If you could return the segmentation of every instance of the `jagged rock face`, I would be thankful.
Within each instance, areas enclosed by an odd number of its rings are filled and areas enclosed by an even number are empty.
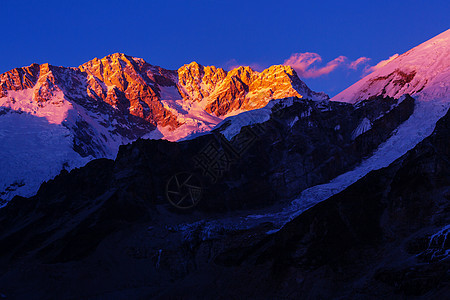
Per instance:
[[[51,91],[55,89],[56,81],[52,70],[57,68],[46,64],[41,65],[33,64],[28,67],[18,68],[2,74],[0,76],[0,82],[2,90],[0,96],[5,98],[8,90],[15,91],[34,88],[37,84],[37,88],[34,92],[32,100],[39,102],[44,102],[49,100],[53,96]]]
[[[125,114],[130,114],[139,117],[148,121],[154,125],[159,124],[163,126],[171,126],[176,127],[180,125],[174,116],[164,108],[160,100],[158,84],[165,85],[176,85],[171,80],[175,73],[163,69],[151,66],[143,60],[116,53],[100,60],[96,59],[90,61],[80,66],[79,69],[87,74],[88,82],[92,87],[88,86],[88,92],[95,97],[99,98]]]
[[[32,88],[35,84],[38,78],[39,70],[39,64],[32,64],[31,66],[22,68],[14,69],[9,72],[4,73],[0,75],[0,84],[1,88],[0,93],[0,97],[6,96],[8,90],[19,90],[23,89]]]
[[[199,102],[210,95],[217,85],[224,80],[228,73],[221,68],[217,68],[213,66],[204,67],[195,62],[183,66],[178,69],[178,81],[181,87],[181,94],[184,98]]]
[[[206,98],[204,107],[207,112],[218,116],[224,116],[236,110],[249,110],[263,107],[272,99],[279,99],[289,97],[294,97],[323,100],[327,99],[327,95],[312,92],[298,77],[294,70],[289,66],[276,65],[269,68],[260,73],[251,69],[250,67],[239,67],[228,72],[220,68],[210,67],[204,67],[194,62],[180,68],[178,72],[182,95],[192,101],[201,101]]]
[[[36,88],[33,95],[34,101],[43,103],[51,100],[55,96],[56,92],[61,91],[60,87],[58,86],[57,77],[62,70],[62,68],[51,66],[48,64],[41,64],[39,70],[39,78],[36,84]]]

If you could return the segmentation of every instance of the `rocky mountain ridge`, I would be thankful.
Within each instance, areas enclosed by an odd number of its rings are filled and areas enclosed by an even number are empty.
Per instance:
[[[272,99],[291,96],[318,99],[329,99],[326,95],[312,92],[297,76],[292,68],[285,66],[274,66],[260,73],[248,67],[241,67],[228,71],[213,66],[204,67],[194,62],[183,66],[178,70],[169,70],[151,65],[142,59],[116,53],[100,59],[96,58],[78,67],[59,67],[46,64],[17,68],[0,75],[0,142],[4,145],[0,153],[9,158],[0,165],[5,174],[0,174],[0,199],[9,200],[15,195],[31,196],[43,181],[53,178],[62,170],[82,166],[92,159],[101,157],[114,158],[120,145],[129,143],[139,138],[157,139],[162,138],[174,141],[196,132],[207,132],[229,115],[263,107]]]
[[[36,65],[15,69],[0,75],[0,97],[7,97],[9,91],[33,89],[33,96],[30,100],[42,103],[48,102],[57,91],[62,91],[67,100],[77,102],[82,105],[89,104],[94,105],[103,101],[122,114],[136,116],[155,126],[168,127],[168,130],[173,130],[184,124],[162,101],[166,100],[183,100],[187,102],[201,102],[204,110],[213,116],[222,118],[232,113],[263,107],[272,99],[279,99],[293,96],[303,98],[324,100],[328,98],[325,94],[312,92],[298,77],[294,70],[288,66],[273,66],[260,73],[248,67],[240,67],[229,71],[211,66],[206,67],[193,62],[174,71],[151,65],[143,60],[120,53],[116,53],[100,59],[96,58],[76,68],[57,67],[48,64]],[[164,89],[176,88],[171,95]]]

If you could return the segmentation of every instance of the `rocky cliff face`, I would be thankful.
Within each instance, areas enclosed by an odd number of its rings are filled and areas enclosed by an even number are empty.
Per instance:
[[[40,68],[38,64],[32,64],[31,66],[22,68],[14,69],[8,72],[4,73],[0,75],[0,83],[1,87],[0,96],[2,97],[6,96],[8,90],[19,90],[31,88],[34,86],[38,79],[39,70]]]
[[[177,127],[181,125],[176,121],[176,117],[166,110],[161,102],[161,98],[159,86],[172,86],[176,84],[173,80],[176,76],[176,72],[165,70],[161,68],[153,66],[147,63],[142,59],[130,57],[123,54],[116,53],[108,56],[100,60],[96,59],[90,61],[84,64],[79,67],[80,71],[86,73],[87,83],[87,94],[92,97],[99,100],[104,101],[124,114],[130,114],[143,119],[154,125]]]
[[[194,101],[201,101],[205,98],[204,110],[217,116],[224,116],[234,111],[240,110],[244,111],[263,107],[272,99],[279,99],[289,97],[303,97],[314,100],[327,100],[326,94],[312,92],[298,77],[294,70],[289,66],[273,66],[260,73],[253,70],[249,67],[239,67],[228,72],[220,68],[210,67],[204,67],[194,62],[188,65],[181,67],[178,71],[180,84],[185,92],[184,97]]]

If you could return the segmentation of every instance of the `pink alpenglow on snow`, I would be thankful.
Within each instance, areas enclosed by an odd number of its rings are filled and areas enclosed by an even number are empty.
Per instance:
[[[377,70],[381,68],[399,56],[399,54],[395,53],[397,54],[395,54],[391,56],[387,59],[386,60],[382,60],[374,66],[367,67],[365,71],[366,74],[370,73]]]
[[[333,101],[339,101],[353,103],[379,96],[386,96],[398,98],[405,94],[409,94],[420,101],[444,100],[448,101],[450,97],[450,28],[444,32],[408,51],[400,55],[393,55],[389,59],[382,61],[372,68],[373,72],[363,78],[331,99]]]

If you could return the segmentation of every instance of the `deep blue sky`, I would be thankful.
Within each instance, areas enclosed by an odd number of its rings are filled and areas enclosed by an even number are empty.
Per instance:
[[[131,1],[94,0],[62,1],[14,1],[0,0],[0,18],[2,25],[0,52],[0,73],[36,62],[67,66],[77,66],[95,57],[103,57],[116,51],[143,58],[150,63],[171,69],[175,69],[194,60],[201,64],[228,67],[235,64],[255,64],[264,67],[274,64],[281,64],[294,53],[313,52],[319,54],[323,60],[318,68],[341,55],[346,56],[349,62],[363,56],[369,58],[372,65],[396,53],[402,53],[449,28],[450,0],[366,1],[287,1],[283,0],[269,1]],[[363,65],[355,71],[341,66],[331,73],[317,78],[304,78],[305,82],[314,90],[335,94],[357,80],[362,74]]]

